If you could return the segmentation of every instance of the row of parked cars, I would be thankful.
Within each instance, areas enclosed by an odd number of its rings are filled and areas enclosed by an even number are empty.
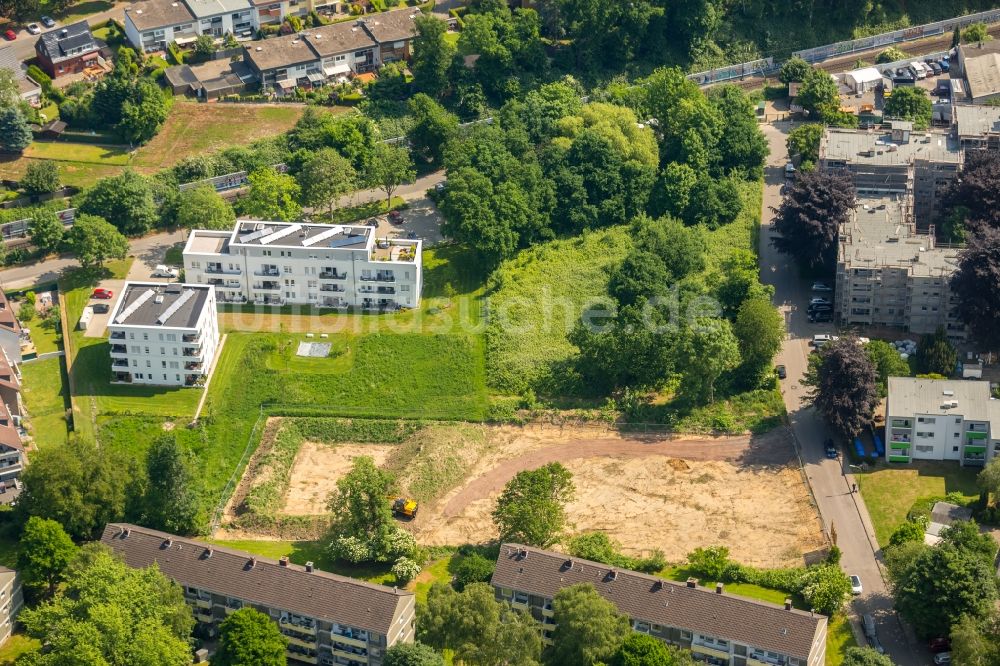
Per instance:
[[[56,24],[55,20],[46,15],[39,18],[41,23],[46,28],[53,28]],[[37,35],[42,32],[42,28],[36,23],[31,23],[26,26],[26,30],[33,35]],[[3,34],[8,41],[14,41],[17,37],[17,33],[12,29],[6,29]]]
[[[940,59],[927,58],[922,61],[914,61],[906,65],[884,72],[891,77],[893,83],[897,85],[914,85],[917,80],[921,80],[933,75],[939,75],[950,71],[950,56],[945,56]]]

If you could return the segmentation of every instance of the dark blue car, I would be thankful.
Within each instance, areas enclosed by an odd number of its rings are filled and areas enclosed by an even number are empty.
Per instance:
[[[836,447],[832,439],[827,439],[824,444],[825,446],[825,454],[827,458],[834,459],[838,458],[838,452]]]

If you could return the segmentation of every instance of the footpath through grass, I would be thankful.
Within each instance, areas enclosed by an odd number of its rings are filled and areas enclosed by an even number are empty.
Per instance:
[[[905,465],[894,465],[886,468],[879,462],[879,468],[865,473],[856,473],[855,477],[873,523],[879,544],[886,545],[893,531],[905,521],[908,513],[918,499],[930,497],[943,497],[950,493],[960,493],[968,502],[978,498],[979,490],[976,484],[977,470],[962,467],[955,461],[915,461]]]

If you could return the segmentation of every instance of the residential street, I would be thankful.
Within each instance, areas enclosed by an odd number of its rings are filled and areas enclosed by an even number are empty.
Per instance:
[[[846,573],[861,576],[864,593],[851,602],[855,633],[863,645],[863,638],[856,621],[861,614],[870,613],[875,616],[880,641],[896,664],[907,666],[931,662],[925,654],[920,654],[904,635],[902,626],[892,607],[893,603],[881,575],[877,559],[881,557],[867,510],[860,495],[851,493],[853,479],[844,459],[832,460],[825,458],[823,441],[832,435],[813,408],[802,405],[805,391],[799,383],[805,372],[810,351],[809,342],[814,334],[834,332],[833,324],[809,324],[804,310],[810,298],[809,281],[800,278],[796,267],[789,258],[776,252],[770,243],[771,207],[780,205],[780,188],[784,180],[783,168],[787,161],[785,137],[790,124],[783,122],[761,126],[772,149],[765,175],[760,251],[761,280],[775,287],[775,303],[785,318],[788,335],[776,362],[786,366],[787,378],[782,382],[784,399],[794,433],[800,447],[803,465],[827,531],[836,534],[836,542],[843,552],[841,564]]]
[[[34,45],[39,36],[31,35],[26,29],[22,29],[17,32],[17,39],[11,42],[4,40],[0,42],[0,62],[8,63],[26,60],[35,56]],[[118,3],[111,9],[86,16],[89,25],[95,26],[109,18],[115,18],[120,21],[124,20],[124,9],[132,3],[126,2]],[[59,20],[54,28],[49,29],[43,28],[43,33],[62,28],[65,22]],[[41,12],[39,16],[27,22],[38,22]],[[10,54],[14,54],[14,58],[10,58]]]

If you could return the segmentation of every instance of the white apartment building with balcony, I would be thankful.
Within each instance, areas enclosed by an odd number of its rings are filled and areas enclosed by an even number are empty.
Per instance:
[[[211,287],[198,284],[126,282],[110,317],[108,324],[112,381],[118,383],[147,384],[173,386],[202,386],[215,357],[219,346],[219,332],[215,293]]]
[[[217,302],[265,305],[301,304],[325,308],[355,308],[367,310],[393,310],[419,306],[422,286],[422,241],[378,238],[371,227],[321,224],[240,220],[231,231],[192,230],[183,252],[186,282],[214,286]]]

